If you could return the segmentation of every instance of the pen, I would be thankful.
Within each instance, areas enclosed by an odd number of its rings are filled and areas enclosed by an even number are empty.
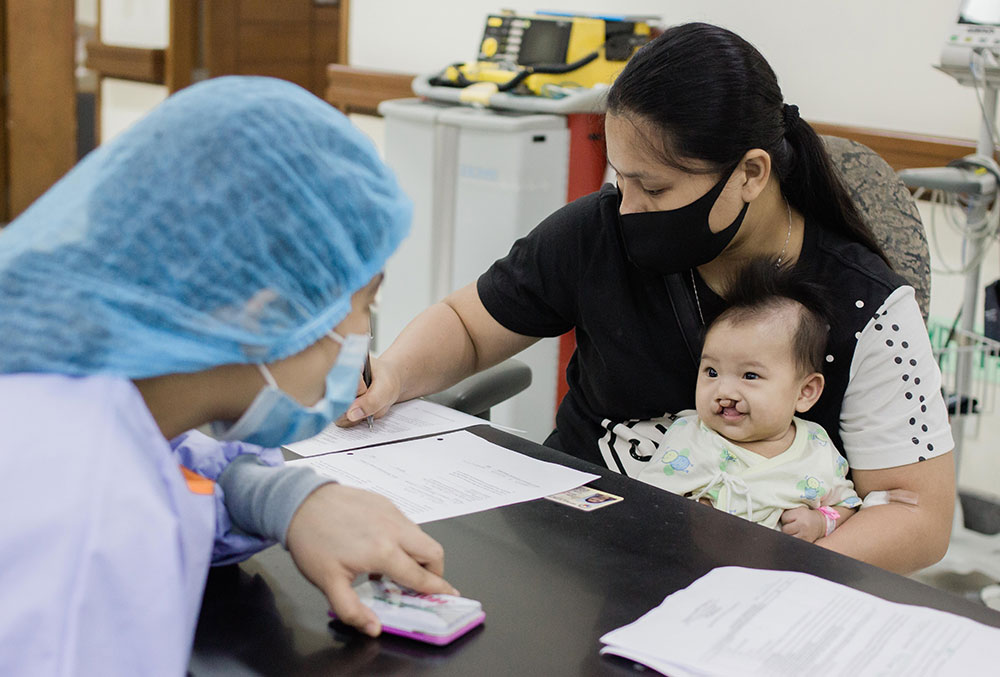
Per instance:
[[[369,339],[369,349],[366,353],[365,361],[362,374],[362,378],[366,388],[371,386],[372,376],[370,350],[370,341],[372,337],[371,323],[371,319],[369,316],[369,327],[368,331]],[[373,416],[369,415],[366,418],[367,423],[370,431],[373,431]]]
[[[371,369],[370,353],[366,355],[365,362],[362,374],[362,378],[365,385],[367,387],[371,385],[372,378]],[[366,418],[369,430],[373,430],[373,416],[369,415]]]

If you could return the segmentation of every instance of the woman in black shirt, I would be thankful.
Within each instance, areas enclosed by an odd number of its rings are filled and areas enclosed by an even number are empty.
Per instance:
[[[773,71],[754,47],[726,29],[695,23],[670,28],[636,54],[609,91],[606,124],[607,154],[617,182],[563,207],[518,242],[475,283],[459,290],[417,317],[375,364],[373,385],[348,411],[349,422],[382,414],[395,402],[435,392],[513,355],[541,338],[576,329],[577,349],[567,369],[569,392],[557,412],[556,430],[545,443],[633,477],[646,460],[629,444],[628,429],[644,421],[669,423],[669,415],[693,406],[700,330],[725,304],[719,296],[731,274],[752,258],[765,257],[806,269],[837,292],[837,317],[831,331],[824,397],[811,413],[825,427],[848,458],[859,495],[901,489],[917,494],[918,505],[887,504],[866,509],[818,544],[896,571],[912,571],[938,561],[948,546],[954,500],[952,442],[930,346],[911,287],[892,270],[833,169],[820,138],[783,98]]]

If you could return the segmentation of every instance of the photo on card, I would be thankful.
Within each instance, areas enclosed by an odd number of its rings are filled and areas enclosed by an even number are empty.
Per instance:
[[[589,487],[582,486],[570,490],[544,497],[548,500],[567,505],[583,511],[592,511],[623,500],[622,497]]]

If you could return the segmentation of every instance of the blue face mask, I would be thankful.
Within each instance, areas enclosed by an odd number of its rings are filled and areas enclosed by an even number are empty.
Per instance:
[[[312,407],[305,407],[280,389],[266,366],[257,365],[268,384],[260,391],[244,414],[234,424],[230,421],[216,421],[211,424],[213,434],[220,440],[239,440],[265,447],[276,447],[315,436],[345,412],[355,398],[362,368],[368,354],[369,338],[366,334],[351,334],[343,337],[332,331],[326,335],[341,345],[337,360],[327,375],[325,395]]]

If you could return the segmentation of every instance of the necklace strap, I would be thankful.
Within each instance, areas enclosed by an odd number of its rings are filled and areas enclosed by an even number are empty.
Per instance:
[[[700,355],[700,347],[699,343],[701,330],[695,304],[689,291],[683,273],[679,272],[666,275],[662,278],[673,315],[676,321],[680,336],[694,367],[697,368]]]
[[[784,260],[790,240],[792,229],[792,219],[790,209],[790,205],[786,198],[785,200],[788,223],[788,227],[785,242],[776,262],[776,266],[780,266]]]
[[[700,300],[697,288],[694,269],[689,269],[691,282],[698,314],[703,328],[705,325],[705,321],[700,303]]]

